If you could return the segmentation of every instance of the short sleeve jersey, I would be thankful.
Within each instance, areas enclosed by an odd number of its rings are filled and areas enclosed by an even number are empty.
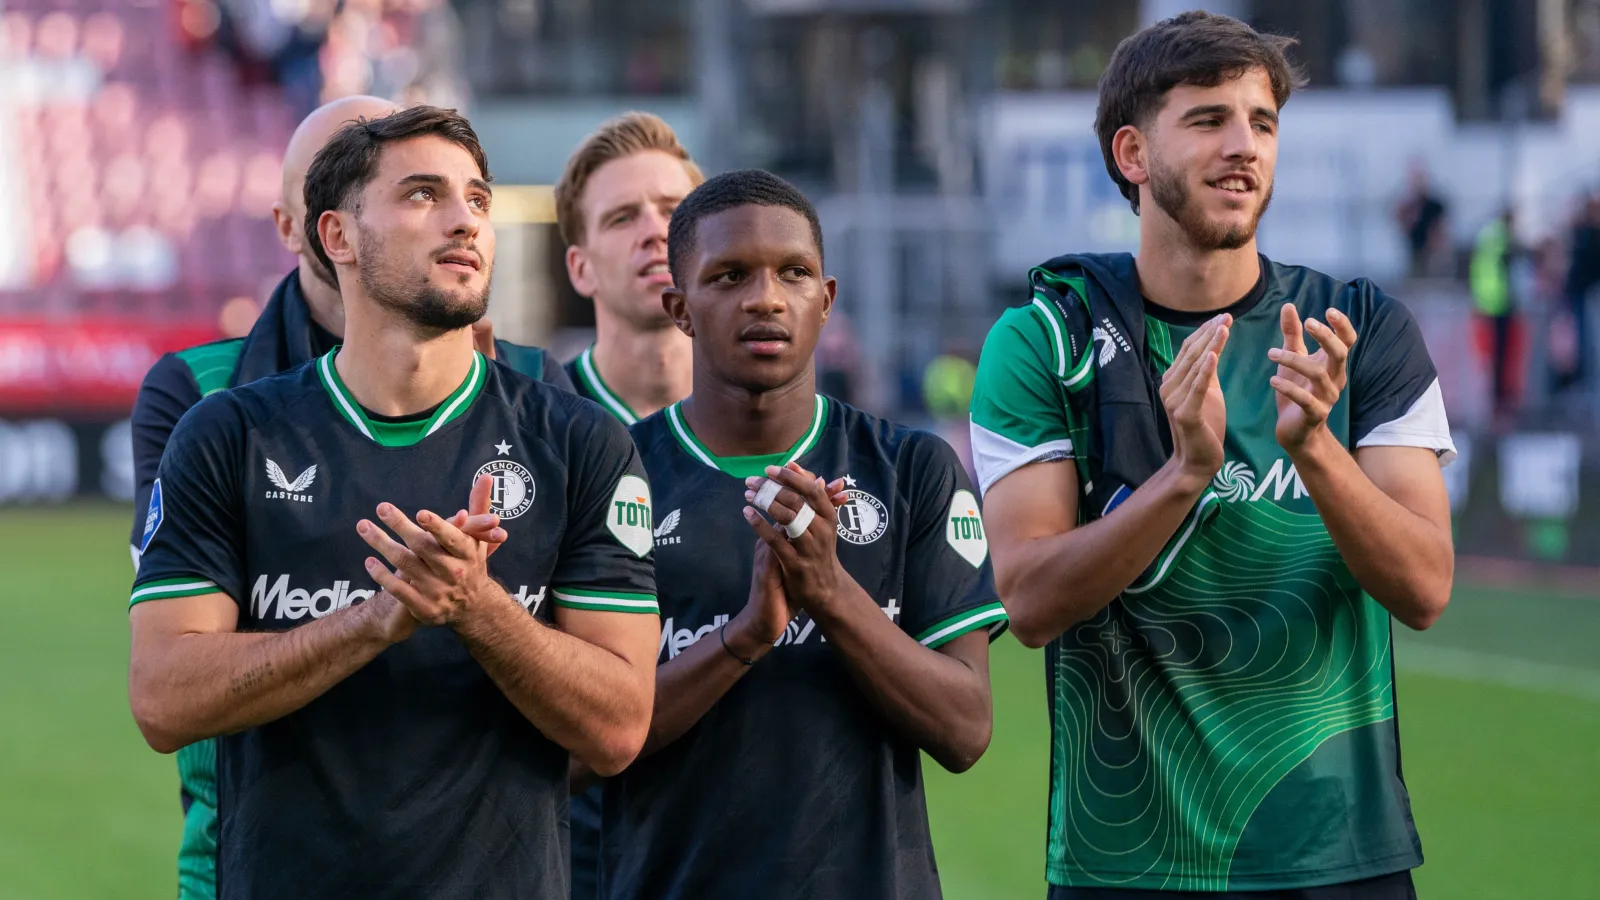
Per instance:
[[[185,415],[173,435],[152,488],[145,552],[131,598],[133,603],[219,592],[239,604],[239,631],[278,632],[304,625],[370,597],[375,590],[362,565],[372,552],[354,529],[383,500],[414,516],[420,508],[448,514],[462,507],[477,476],[494,477],[491,505],[511,537],[490,560],[490,572],[529,614],[549,623],[554,607],[656,614],[647,480],[627,431],[590,404],[474,355],[467,380],[424,420],[387,422],[362,410],[340,380],[331,353],[297,369],[204,399]],[[422,628],[302,708],[276,721],[216,740],[218,897],[417,897],[566,898],[567,752],[541,734],[509,701],[449,628]]]
[[[144,545],[151,494],[163,452],[179,419],[203,397],[232,387],[239,378],[247,339],[235,338],[198,345],[160,357],[144,377],[130,418],[135,480],[135,512],[130,547],[136,570]],[[211,740],[185,746],[176,754],[185,827],[179,850],[178,875],[181,895],[187,900],[208,900],[215,896],[215,753]],[[249,339],[281,340],[276,356],[286,370],[337,347],[339,338],[322,328],[310,316],[296,272],[291,272],[280,284]],[[559,387],[572,389],[564,369],[542,348],[495,341],[496,362]],[[303,339],[285,340],[290,321],[305,323]]]
[[[919,749],[897,735],[858,687],[813,620],[801,613],[777,644],[684,735],[607,782],[604,805],[602,893],[609,900],[678,900],[724,898],[932,898],[941,895],[929,833]],[[818,395],[812,427],[791,450],[768,457],[718,458],[694,436],[676,404],[632,429],[658,494],[655,530],[664,622],[659,662],[665,664],[698,640],[719,641],[717,629],[743,608],[748,596],[756,537],[742,517],[746,477],[792,460],[829,481],[843,477],[850,502],[839,511],[837,552],[843,566],[902,632],[933,648],[978,629],[998,635],[1007,621],[995,595],[978,501],[954,452],[934,435],[905,429]]]
[[[598,896],[600,857],[603,784],[596,783],[583,792],[573,796],[570,811],[570,837],[572,861],[572,900],[592,900]],[[640,419],[629,405],[606,384],[594,362],[592,344],[563,367],[577,394],[596,403],[624,425],[632,426]]]
[[[1066,631],[1046,652],[1053,738],[1046,875],[1053,884],[1197,891],[1286,889],[1349,881],[1415,867],[1422,858],[1399,765],[1388,613],[1357,586],[1274,432],[1277,414],[1267,349],[1282,344],[1278,310],[1288,301],[1306,318],[1324,320],[1330,306],[1348,314],[1357,332],[1345,392],[1330,414],[1329,427],[1347,447],[1400,446],[1428,448],[1446,463],[1454,454],[1435,369],[1407,308],[1379,291],[1265,260],[1257,288],[1230,309],[1236,318],[1218,369],[1227,409],[1224,464],[1208,491],[1142,579],[1094,617]],[[1075,398],[1095,373],[1129,351],[1123,336],[1096,327],[1089,347],[1073,347],[1056,309],[1042,300],[1004,313],[983,348],[971,409],[974,456],[984,491],[1021,467],[1042,461],[1075,460],[1081,491],[1091,475],[1082,454],[1096,425]],[[1164,371],[1188,335],[1215,313],[1186,314],[1145,304],[1146,355]]]

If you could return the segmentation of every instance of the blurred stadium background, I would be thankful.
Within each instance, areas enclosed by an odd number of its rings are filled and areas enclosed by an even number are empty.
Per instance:
[[[1105,175],[1091,128],[1095,82],[1115,42],[1140,25],[1196,5],[1182,0],[25,0],[0,0],[0,520],[0,898],[170,897],[180,822],[172,762],[143,747],[125,703],[127,550],[132,484],[126,419],[141,376],[162,351],[247,330],[272,284],[292,265],[271,230],[280,155],[297,118],[321,101],[358,91],[465,108],[484,139],[499,185],[500,262],[491,312],[500,335],[573,353],[587,340],[590,313],[564,279],[547,190],[576,141],[607,116],[634,107],[662,114],[709,171],[760,165],[792,178],[819,203],[844,315],[830,324],[822,353],[826,389],[868,408],[936,429],[961,446],[969,366],[999,309],[1022,300],[1026,267],[1065,250],[1134,249],[1135,221]],[[1600,277],[1600,113],[1600,0],[1217,0],[1202,5],[1296,37],[1313,86],[1285,108],[1276,193],[1260,239],[1265,253],[1344,276],[1367,275],[1411,305],[1430,340],[1462,456],[1448,471],[1461,557],[1452,610],[1427,634],[1397,633],[1404,762],[1428,859],[1418,878],[1423,898],[1600,898],[1600,412],[1594,288]],[[1047,741],[1041,657],[1006,639],[995,649],[996,737],[987,758],[968,776],[930,775],[937,851],[951,900],[1041,896]],[[1516,214],[1507,264],[1516,312],[1507,391],[1495,399],[1470,277],[1484,227],[1507,209]]]

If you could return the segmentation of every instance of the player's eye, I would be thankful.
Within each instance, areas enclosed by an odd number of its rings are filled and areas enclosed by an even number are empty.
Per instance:
[[[726,270],[715,275],[710,279],[711,283],[718,284],[735,284],[743,280],[745,276],[744,272],[736,270]]]
[[[431,200],[433,197],[433,192],[431,188],[419,187],[406,196],[408,200]]]
[[[1255,127],[1257,131],[1268,136],[1273,133],[1273,127],[1270,123],[1264,122],[1257,122]]]
[[[484,195],[476,195],[469,200],[479,209],[485,211],[489,209],[491,201],[490,198]]]
[[[786,277],[792,280],[803,280],[809,277],[811,273],[808,269],[802,266],[791,266],[784,269],[782,274]]]
[[[1194,124],[1199,127],[1215,127],[1220,125],[1220,120],[1215,118],[1207,118],[1205,119],[1197,120]]]
[[[627,224],[633,220],[633,213],[621,213],[612,217],[608,224],[613,227]]]

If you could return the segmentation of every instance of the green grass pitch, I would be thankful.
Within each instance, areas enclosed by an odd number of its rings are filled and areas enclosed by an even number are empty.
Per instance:
[[[174,857],[180,829],[174,762],[146,749],[131,720],[126,703],[127,628],[124,605],[131,573],[125,545],[131,515],[124,507],[90,506],[50,510],[0,510],[0,723],[0,898],[162,898],[174,895]],[[1462,587],[1442,622],[1426,635],[1399,635],[1400,702],[1404,763],[1427,860],[1417,877],[1423,900],[1510,900],[1600,897],[1600,600]],[[1047,743],[1042,656],[1005,637],[995,645],[993,663],[996,727],[989,753],[969,774],[952,776],[927,763],[936,851],[949,900],[1042,898]]]

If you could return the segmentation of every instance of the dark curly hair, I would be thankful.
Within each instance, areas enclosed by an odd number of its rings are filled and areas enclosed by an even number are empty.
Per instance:
[[[819,218],[813,205],[795,186],[778,176],[761,169],[746,169],[720,174],[706,181],[687,196],[676,208],[670,220],[668,243],[669,267],[675,284],[683,285],[687,261],[695,250],[697,225],[703,218],[733,208],[750,205],[781,207],[793,210],[807,218],[820,257],[823,252],[823,238]]]
[[[485,182],[492,181],[485,154],[471,124],[455,110],[421,105],[373,119],[358,119],[340,129],[315,156],[307,172],[304,190],[306,213],[304,224],[305,239],[321,264],[337,277],[336,270],[327,255],[319,236],[318,222],[325,211],[344,209],[360,213],[360,192],[376,175],[384,145],[423,136],[438,136],[463,148],[473,157]]]

